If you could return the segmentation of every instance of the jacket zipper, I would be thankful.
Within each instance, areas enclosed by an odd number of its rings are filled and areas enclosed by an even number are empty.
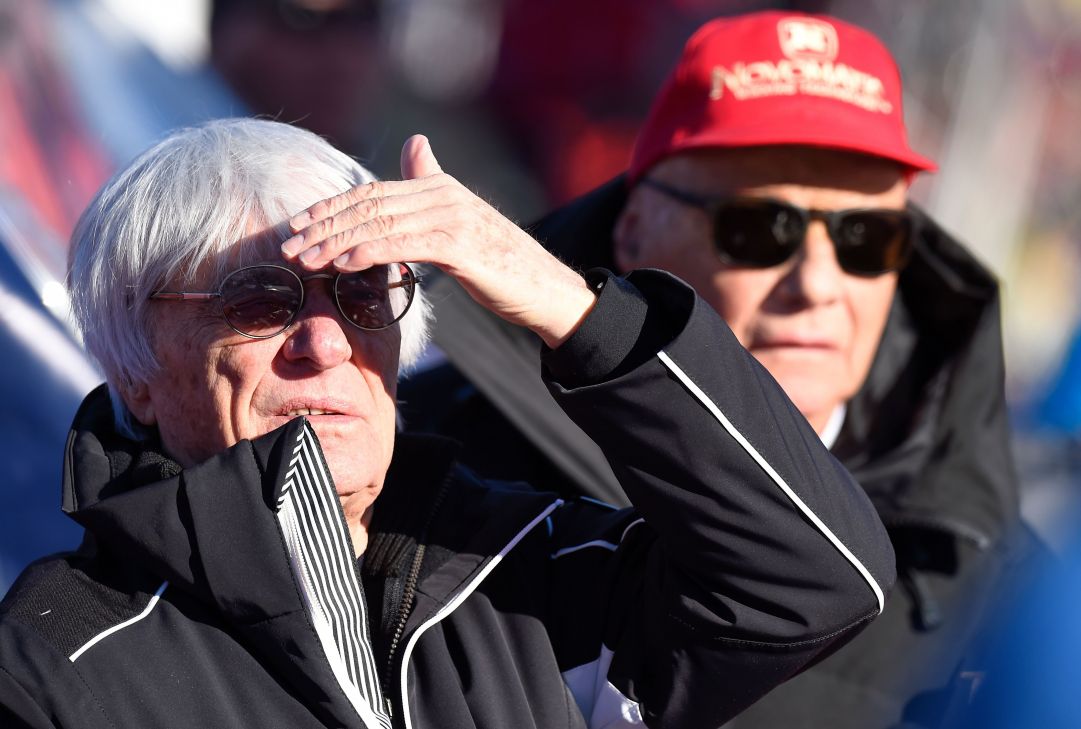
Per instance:
[[[430,617],[424,621],[410,633],[399,662],[400,684],[396,692],[399,696],[402,703],[402,711],[401,716],[405,729],[411,729],[412,725],[410,721],[408,707],[404,704],[409,700],[406,688],[406,671],[411,652],[421,634],[434,624],[440,622],[457,609],[464,600],[469,597],[511,550],[530,532],[556,509],[565,502],[561,499],[556,499],[544,509],[509,541],[497,554],[489,558],[476,576],[445,601],[443,605]],[[393,666],[394,662],[393,657],[387,664]]]
[[[398,608],[382,678],[382,683],[388,711],[393,719],[393,692],[391,683],[396,653],[412,610],[421,569],[426,551],[426,540],[431,526],[446,497],[453,476],[453,472],[447,474],[434,500],[426,522],[420,533],[416,550],[414,554],[398,604]]]

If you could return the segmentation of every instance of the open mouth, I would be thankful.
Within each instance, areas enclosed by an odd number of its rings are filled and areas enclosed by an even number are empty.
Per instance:
[[[309,408],[299,408],[290,410],[285,414],[289,417],[319,415],[340,415],[341,413],[337,411],[307,407]]]

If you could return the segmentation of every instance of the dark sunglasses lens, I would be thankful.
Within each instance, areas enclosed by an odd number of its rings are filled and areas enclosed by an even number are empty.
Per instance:
[[[836,225],[835,240],[838,261],[844,270],[852,274],[875,275],[900,269],[907,259],[911,242],[912,225],[908,216],[902,211],[867,211],[847,213]]]
[[[364,271],[340,275],[337,279],[335,294],[341,311],[350,322],[361,329],[375,330],[389,327],[403,316],[411,304],[415,289],[415,280],[410,270],[404,264],[387,264],[380,266],[374,266]]]
[[[800,247],[804,236],[805,226],[802,216],[795,209],[770,201],[741,200],[725,204],[717,210],[714,222],[714,233],[716,247],[724,260],[734,265],[756,268],[772,267],[783,263]]]
[[[302,302],[303,291],[299,280],[291,271],[273,266],[254,266],[236,271],[229,275],[222,284],[221,293],[223,312],[226,321],[237,331],[253,337],[269,337],[281,332],[289,325],[299,310]]]

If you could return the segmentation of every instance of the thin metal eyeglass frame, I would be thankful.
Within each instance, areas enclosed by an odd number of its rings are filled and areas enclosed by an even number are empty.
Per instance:
[[[193,301],[205,301],[222,297],[221,288],[230,277],[241,272],[257,268],[273,268],[285,271],[297,279],[300,285],[300,297],[297,307],[280,329],[270,334],[262,335],[254,335],[239,329],[230,322],[223,311],[219,312],[222,319],[232,331],[251,339],[268,339],[282,333],[294,322],[303,309],[305,298],[305,283],[310,280],[323,279],[333,279],[332,288],[335,306],[345,321],[356,328],[365,331],[379,331],[389,328],[401,320],[410,309],[415,298],[415,291],[423,277],[415,273],[410,265],[402,261],[397,264],[406,270],[400,281],[388,283],[388,289],[400,288],[407,285],[412,287],[406,305],[398,316],[388,323],[379,327],[364,327],[350,319],[340,303],[337,285],[341,276],[360,272],[314,273],[302,276],[289,268],[275,264],[256,264],[235,269],[224,277],[218,291],[214,292],[174,291],[159,290],[151,293],[148,298],[152,300]]]
[[[899,218],[905,222],[907,235],[904,250],[895,267],[874,271],[852,270],[845,266],[839,254],[837,260],[842,269],[853,275],[867,277],[880,275],[899,270],[907,263],[914,245],[916,225],[914,217],[908,209],[874,208],[854,208],[830,211],[803,207],[771,197],[746,197],[734,196],[719,198],[712,198],[684,191],[652,178],[645,177],[640,182],[678,201],[706,211],[715,227],[717,214],[720,210],[735,203],[744,202],[775,205],[794,211],[801,219],[803,228],[800,246],[791,249],[787,257],[776,264],[761,266],[732,258],[715,243],[716,252],[726,263],[749,267],[767,268],[787,262],[804,243],[810,223],[814,221],[822,221],[837,254],[843,250],[839,241],[839,227],[844,217],[854,214],[879,213]],[[717,237],[714,230],[714,241]]]

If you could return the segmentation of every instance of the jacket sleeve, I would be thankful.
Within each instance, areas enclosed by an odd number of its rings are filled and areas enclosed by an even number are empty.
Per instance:
[[[768,373],[742,348],[721,318],[678,279],[660,271],[640,271],[624,280],[596,271],[586,277],[602,288],[596,308],[562,348],[544,353],[544,375],[557,402],[602,449],[644,524],[626,526],[607,570],[621,596],[607,595],[599,676],[585,713],[594,727],[616,716],[635,717],[652,727],[716,727],[775,686],[838,647],[881,611],[885,594],[894,580],[894,556],[886,533],[863,491],[836,461]]]

